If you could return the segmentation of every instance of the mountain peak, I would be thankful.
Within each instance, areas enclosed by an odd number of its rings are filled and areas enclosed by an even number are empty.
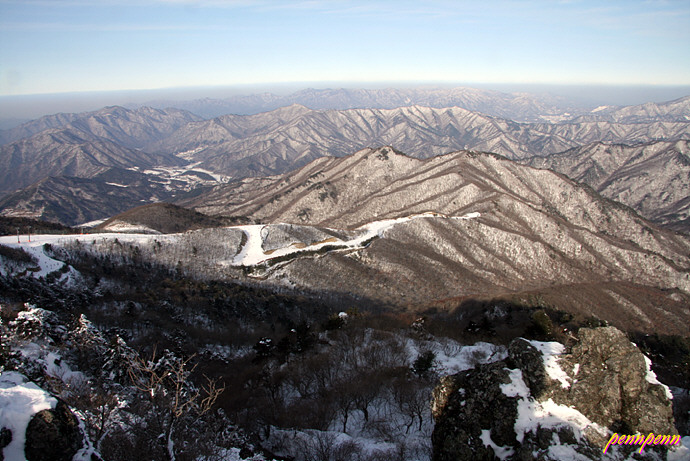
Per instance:
[[[269,112],[274,114],[289,113],[307,113],[313,110],[305,106],[297,103],[293,103],[293,104],[275,109]]]
[[[385,161],[397,156],[403,158],[417,160],[417,159],[397,150],[393,147],[389,145],[383,145],[385,146],[374,147],[370,147],[362,149],[349,156],[343,158],[348,158],[348,157],[356,159],[359,158],[364,158],[370,155],[375,155],[377,159]]]

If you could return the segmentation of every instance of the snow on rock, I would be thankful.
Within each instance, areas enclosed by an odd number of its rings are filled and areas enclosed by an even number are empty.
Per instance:
[[[645,355],[644,358],[646,364],[647,370],[645,378],[648,383],[662,386],[668,399],[671,400],[673,399],[673,395],[670,390],[669,387],[658,381],[656,374],[651,370],[652,361]]]
[[[591,421],[579,411],[569,406],[557,404],[551,399],[541,402],[537,401],[530,397],[530,391],[523,379],[522,370],[518,369],[506,369],[509,373],[510,383],[498,386],[507,397],[520,397],[517,407],[518,413],[514,427],[517,441],[522,443],[526,432],[535,432],[540,428],[555,428],[567,422],[581,431],[592,428],[602,435],[606,436],[606,428],[602,428]],[[563,350],[550,345],[560,343],[540,343],[542,351]],[[535,341],[530,341],[534,346]],[[544,356],[546,365],[546,353]],[[496,452],[497,456],[501,456]]]
[[[527,341],[533,346],[539,350],[543,354],[544,367],[549,377],[561,383],[561,387],[566,389],[570,387],[570,378],[567,374],[558,364],[559,355],[563,354],[565,350],[565,345],[555,342]]]
[[[500,458],[501,460],[505,460],[514,454],[514,449],[510,448],[512,447],[498,446],[491,438],[491,430],[482,430],[480,437],[485,446],[492,448],[494,453],[496,457]]]
[[[529,389],[525,383],[522,376],[522,370],[518,369],[506,369],[509,371],[509,375],[511,382],[507,384],[502,384],[499,386],[504,395],[511,397],[520,397],[527,398],[530,394]]]
[[[527,432],[531,432],[536,433],[538,429],[555,428],[567,423],[573,428],[578,429],[580,433],[576,435],[579,440],[583,432],[593,430],[604,438],[607,434],[607,429],[600,426],[590,420],[578,410],[570,406],[558,404],[551,399],[541,402],[526,397],[518,400],[518,415],[516,419],[514,427],[517,441],[522,443]]]
[[[558,343],[531,341],[519,338],[510,343],[507,359],[441,378],[441,383],[434,391],[432,409],[435,420],[433,439],[435,452],[444,453],[439,459],[467,459],[486,458],[491,456],[504,457],[506,448],[515,449],[514,459],[614,459],[622,461],[626,454],[618,453],[604,456],[601,451],[618,424],[627,424],[631,433],[676,434],[669,397],[658,390],[656,377],[649,371],[649,363],[621,331],[612,327],[580,328],[578,339],[568,350]],[[679,447],[668,458],[676,460],[687,454],[684,447]],[[658,459],[652,455],[643,459]]]
[[[35,384],[27,381],[26,377],[22,374],[10,371],[0,372],[0,428],[9,428],[12,432],[12,440],[8,446],[4,448],[3,453],[6,460],[21,460],[25,459],[24,455],[25,435],[29,421],[34,414],[43,410],[55,408],[57,400]]]
[[[676,447],[668,452],[667,461],[687,461],[690,457],[690,436],[686,436],[681,438],[681,445]]]

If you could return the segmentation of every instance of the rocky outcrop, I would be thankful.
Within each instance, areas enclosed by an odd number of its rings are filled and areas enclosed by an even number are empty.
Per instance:
[[[561,343],[548,343],[516,339],[510,345],[508,358],[502,361],[484,365],[444,378],[435,390],[432,409],[436,423],[433,435],[433,461],[507,459],[511,460],[532,459],[546,460],[569,459],[624,459],[640,446],[611,446],[605,455],[603,450],[612,434],[676,434],[668,389],[657,381],[646,358],[622,332],[612,327],[579,330],[579,341],[567,350]],[[635,459],[655,459],[665,448],[647,446]]]
[[[55,461],[70,461],[75,458],[94,461],[99,459],[86,435],[82,424],[66,403],[58,399],[19,372],[3,370],[0,374],[0,460]],[[38,315],[47,312],[39,309]]]
[[[46,409],[35,414],[31,419],[26,430],[25,454],[27,461],[70,461],[83,445],[83,436],[79,427],[78,419],[64,402],[59,401],[54,409]]]

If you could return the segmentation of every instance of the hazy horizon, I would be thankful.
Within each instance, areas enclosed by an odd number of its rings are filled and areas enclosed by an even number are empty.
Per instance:
[[[187,101],[206,98],[221,99],[233,96],[246,96],[267,92],[283,95],[310,88],[316,89],[337,88],[354,89],[414,88],[442,87],[447,88],[464,87],[498,91],[507,93],[522,92],[536,94],[549,94],[563,97],[585,106],[610,105],[632,105],[650,102],[665,102],[690,95],[690,86],[636,85],[549,85],[527,84],[486,84],[476,83],[454,84],[432,83],[373,83],[349,84],[345,82],[304,82],[302,83],[280,83],[269,85],[240,85],[217,87],[199,87],[89,92],[76,92],[45,94],[0,96],[0,129],[6,129],[23,121],[35,119],[45,115],[89,111],[112,105],[129,106],[144,105],[148,102],[165,101]]]
[[[349,87],[363,81],[384,85],[388,82],[476,82],[497,87],[523,81],[526,85],[690,86],[690,2],[658,1],[531,0],[527,1],[489,0],[484,2],[440,0],[387,2],[380,0],[304,0],[298,1],[252,0],[0,0],[0,96],[157,88],[219,87],[256,85],[269,86],[276,82],[340,82]]]

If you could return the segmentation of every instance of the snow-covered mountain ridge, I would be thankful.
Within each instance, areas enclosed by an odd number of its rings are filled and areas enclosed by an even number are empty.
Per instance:
[[[575,180],[589,185],[606,197],[619,201],[636,210],[648,219],[680,231],[690,232],[690,150],[690,141],[660,141],[634,146],[606,143],[596,143],[572,149],[565,152],[544,157],[535,157],[524,160],[528,165],[560,172]]]
[[[417,307],[432,300],[477,296],[515,296],[522,291],[548,292],[575,311],[599,315],[644,329],[662,325],[674,331],[684,324],[690,292],[690,239],[655,227],[630,210],[551,171],[526,167],[499,156],[464,152],[422,160],[407,157],[388,148],[364,150],[349,157],[319,159],[292,174],[228,184],[195,199],[197,209],[216,215],[243,216],[256,224],[199,230],[181,234],[149,236],[83,236],[74,239],[92,243],[93,252],[125,251],[112,242],[114,238],[145,250],[148,259],[208,279],[243,280],[273,289],[328,293],[336,297],[363,297],[379,303]],[[655,296],[639,296],[636,292],[647,288]],[[606,309],[589,304],[594,295]],[[571,287],[581,286],[576,296],[570,295]]]
[[[644,123],[629,123],[606,121],[565,122],[556,124],[544,123],[517,123],[506,119],[496,118],[459,108],[436,108],[413,106],[390,109],[312,110],[301,106],[291,106],[270,112],[249,116],[226,115],[207,121],[191,123],[151,148],[151,151],[180,152],[194,150],[193,158],[209,169],[240,177],[281,173],[301,166],[321,155],[343,156],[365,147],[390,145],[414,157],[425,158],[462,149],[493,152],[515,159],[554,153],[597,141],[618,142],[630,144],[662,139],[686,139],[690,137],[690,120]]]
[[[173,181],[161,187],[156,183],[165,183],[166,169],[179,168],[187,178],[193,175],[204,179],[194,184],[199,191],[220,177],[238,179],[284,173],[324,156],[346,156],[362,148],[388,144],[414,157],[425,158],[464,149],[499,153],[510,158],[523,159],[557,153],[598,142],[621,143],[629,145],[659,141],[673,142],[690,138],[690,112],[687,107],[687,99],[625,108],[604,108],[591,113],[588,119],[565,121],[563,113],[555,112],[548,117],[561,119],[559,123],[515,122],[494,111],[492,116],[478,111],[477,105],[464,104],[465,108],[448,106],[454,99],[442,98],[446,106],[424,105],[423,99],[405,98],[404,107],[332,110],[312,109],[296,104],[252,115],[225,115],[206,121],[178,109],[161,110],[143,107],[133,110],[114,106],[83,114],[64,114],[44,118],[5,133],[5,139],[12,142],[0,147],[0,166],[4,165],[5,176],[0,175],[0,191],[9,194],[0,205],[4,214],[41,217],[72,224],[106,218],[131,207],[160,200],[167,200],[190,188],[185,182]],[[163,177],[131,178],[121,181],[104,181],[102,177],[117,168],[162,173]],[[88,189],[85,206],[75,194],[75,189]],[[671,209],[659,222],[673,221],[677,210]],[[510,97],[504,103],[531,102],[521,96]],[[320,92],[306,92],[313,102]],[[467,98],[480,102],[484,96],[478,94]],[[339,99],[343,94],[335,91],[328,94]],[[128,186],[117,192],[112,184]],[[372,92],[368,97],[381,96],[386,92]],[[644,178],[644,184],[654,183],[653,177]],[[117,200],[108,200],[109,195],[118,196]],[[471,94],[464,90],[456,94]]]

